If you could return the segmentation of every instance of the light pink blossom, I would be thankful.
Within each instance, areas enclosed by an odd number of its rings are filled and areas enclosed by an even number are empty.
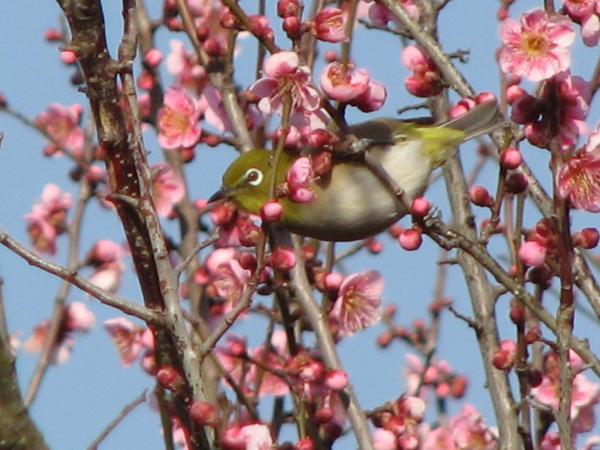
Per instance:
[[[72,204],[71,194],[63,191],[55,184],[46,184],[43,190],[40,201],[33,205],[32,212],[25,215],[28,233],[34,246],[38,251],[53,254],[56,252],[56,238],[65,232],[67,225],[66,218],[68,211]]]
[[[190,90],[195,93],[199,91],[204,84],[206,72],[204,68],[198,64],[193,55],[185,49],[182,41],[178,40],[170,40],[170,52],[166,60],[166,66],[168,71],[175,79],[175,84]]]
[[[46,155],[59,155],[62,148],[71,152],[78,157],[84,146],[84,132],[79,126],[83,110],[80,104],[75,104],[67,107],[57,104],[51,104],[48,108],[35,119],[35,124],[42,129],[49,135],[52,141],[44,151]]]
[[[199,102],[188,94],[182,88],[174,87],[168,90],[164,95],[164,104],[160,109],[157,116],[158,138],[159,144],[166,149],[173,149],[183,147],[191,147],[197,144],[201,134],[201,130],[198,123],[202,111]]]
[[[600,127],[595,133],[591,134],[585,147],[576,154],[567,160],[561,168],[556,178],[556,182],[559,193],[563,198],[568,198],[573,207],[593,212],[600,212]]]
[[[152,341],[143,338],[144,334],[144,329],[135,325],[126,318],[122,317],[111,319],[104,321],[104,327],[112,339],[115,346],[122,366],[129,367],[136,361],[141,354],[144,348],[144,342],[149,343]]]
[[[367,13],[371,21],[375,26],[382,27],[386,27],[390,21],[395,21],[394,15],[386,8],[382,5],[376,2],[372,2]],[[400,0],[399,3],[412,20],[418,22],[420,15],[420,11],[416,5],[414,4],[412,0]]]
[[[568,47],[573,43],[575,36],[568,19],[560,15],[549,16],[543,9],[535,9],[522,15],[520,22],[510,18],[504,20],[500,29],[500,36],[503,44],[499,54],[499,61],[501,69],[505,72],[512,75],[523,76],[533,81],[539,81],[547,79],[568,68],[570,63],[570,55]]]
[[[206,261],[206,268],[209,274],[219,296],[228,302],[230,307],[239,300],[246,285],[249,280],[251,275],[250,271],[242,268],[238,260],[239,254],[232,248],[221,248],[213,251],[208,257]]]
[[[321,87],[328,97],[334,100],[347,103],[361,95],[368,89],[370,78],[368,72],[364,69],[355,69],[350,65],[345,66],[341,63],[336,61],[327,65],[324,69],[321,76]]]
[[[313,34],[320,40],[334,43],[343,42],[348,40],[345,29],[346,27],[346,16],[340,8],[327,7],[318,12],[315,17],[312,29]]]
[[[253,424],[251,425],[247,425],[241,428],[241,433],[245,440],[246,450],[271,450],[273,447],[273,442],[269,428],[263,424]]]
[[[372,271],[353,274],[347,277],[341,284],[339,294],[329,315],[337,326],[338,333],[342,336],[348,336],[380,321],[381,315],[381,301],[380,297],[383,289],[383,280],[378,272]]]
[[[474,407],[470,405],[464,405],[459,414],[452,418],[449,425],[454,443],[457,449],[464,450],[492,450],[496,449],[496,437],[485,423],[482,417]]]
[[[51,352],[50,361],[53,364],[62,364],[67,361],[75,344],[75,333],[83,334],[88,332],[93,326],[95,322],[95,316],[83,303],[75,302],[66,306],[63,319],[60,330]],[[25,342],[23,346],[25,350],[31,353],[36,353],[41,351],[45,344],[48,334],[50,326],[50,321],[46,320],[34,327],[32,336]]]
[[[314,191],[310,188],[314,177],[311,160],[307,157],[299,157],[292,165],[288,171],[286,178],[287,185],[289,190],[289,198],[293,201],[299,203],[307,203],[312,201],[315,197]]]
[[[89,331],[95,324],[95,315],[87,307],[83,302],[72,302],[67,307],[66,317],[64,326],[66,331],[75,331],[85,333]]]
[[[170,165],[166,163],[154,165],[151,168],[154,174],[153,179],[153,198],[156,211],[159,216],[166,217],[170,215],[175,205],[183,199],[185,195],[185,187],[182,179],[175,173]]]
[[[292,111],[315,111],[320,105],[320,97],[318,92],[311,84],[311,76],[310,69],[306,66],[300,66],[298,54],[290,51],[283,51],[271,55],[266,61],[263,69],[265,76],[257,80],[249,87],[249,91],[260,99],[258,103],[259,110],[266,114],[281,113],[284,100],[288,92],[291,97]]]

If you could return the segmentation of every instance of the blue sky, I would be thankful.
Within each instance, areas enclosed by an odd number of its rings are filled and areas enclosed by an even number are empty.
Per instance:
[[[31,412],[52,448],[77,449],[86,447],[125,404],[146,388],[151,389],[154,381],[137,368],[124,369],[119,365],[112,343],[101,327],[102,321],[120,315],[74,289],[68,299],[85,301],[97,316],[97,326],[90,334],[78,339],[68,364],[50,369]],[[58,26],[60,14],[57,4],[51,1],[24,0],[17,2],[4,2],[0,8],[0,26],[6,39],[0,49],[0,89],[13,107],[33,118],[53,102],[67,105],[78,102],[85,105],[86,97],[69,86],[70,71],[59,62],[57,48],[43,41],[45,29]],[[0,200],[4,213],[0,215],[0,226],[22,242],[28,243],[23,218],[48,182],[54,182],[75,195],[77,187],[66,175],[70,166],[67,160],[42,158],[43,139],[7,116],[0,114],[0,130],[5,136],[0,153],[0,175],[4,188],[0,190]],[[378,256],[365,255],[352,259],[345,268],[348,272],[372,269],[380,270],[386,282],[384,300],[398,307],[397,321],[407,325],[417,318],[426,317],[426,310],[433,292],[438,249],[427,239],[421,251],[406,254],[390,241],[385,241],[385,252]],[[498,45],[496,11],[498,1],[453,0],[443,15],[440,34],[446,50],[470,49],[470,64],[459,66],[476,90],[498,92],[498,69],[493,55]],[[381,328],[375,327],[344,342],[340,347],[341,356],[364,407],[371,408],[396,397],[404,391],[402,372],[406,347],[399,343],[382,353],[373,342]],[[29,266],[6,250],[0,248],[0,275],[4,280],[4,295],[11,332],[20,332],[25,339],[35,324],[49,316],[60,281]],[[388,88],[389,98],[382,112],[369,115],[350,110],[349,121],[358,121],[378,115],[393,115],[397,108],[416,101],[405,93],[402,81],[407,74],[400,62],[401,45],[397,38],[373,31],[367,33],[361,30],[353,47],[353,55],[358,65],[369,69],[373,78],[384,82]],[[490,423],[494,422],[474,335],[461,321],[447,314],[442,321],[439,352],[456,370],[469,376],[471,383],[466,400],[479,408]],[[143,405],[131,414],[106,441],[104,448],[162,449],[158,416]],[[231,150],[200,147],[189,174],[193,197],[206,198],[219,186],[220,174],[236,154]],[[85,252],[96,239],[124,240],[120,225],[113,214],[93,206],[85,218],[81,246]],[[449,271],[446,295],[454,300],[457,310],[470,315],[470,305],[461,273],[453,266]],[[588,49],[577,43],[573,57],[573,72],[589,79],[598,49]],[[550,180],[546,152],[524,146],[523,155],[548,187]],[[119,35],[121,17],[118,2],[104,2],[111,46],[114,52]],[[599,346],[597,323],[578,317],[575,332],[580,337],[588,337],[593,349]],[[36,357],[20,352],[17,366],[21,385],[26,387],[34,368]],[[255,345],[262,341],[264,325],[258,322],[248,322],[235,329],[247,335],[251,344]],[[426,194],[441,210],[445,218],[451,217],[446,204],[443,183],[439,182]],[[235,79],[244,87],[252,80],[254,64],[239,64]],[[130,271],[120,293],[129,298],[141,298],[134,277]],[[502,324],[502,338],[514,337],[505,317],[508,298],[502,297],[498,311]],[[576,226],[598,226],[598,216],[575,214]],[[491,188],[496,184],[497,171],[489,165],[482,174],[482,183]],[[474,164],[474,144],[462,147],[462,157],[467,169]],[[151,135],[147,140],[151,161],[159,161],[162,153]],[[542,1],[520,0],[513,14],[541,5]],[[241,61],[251,61],[254,45],[243,41]],[[590,113],[589,125],[596,126],[600,115],[596,104]],[[169,35],[160,32],[160,49],[167,51]],[[54,260],[65,262],[64,242]],[[529,215],[528,225],[535,223],[537,215]],[[452,403],[450,411],[456,411],[458,404]],[[268,6],[274,8],[275,1],[267,1]]]

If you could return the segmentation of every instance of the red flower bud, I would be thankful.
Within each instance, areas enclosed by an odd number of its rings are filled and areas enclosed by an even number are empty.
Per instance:
[[[159,385],[165,389],[172,391],[176,391],[183,387],[184,381],[182,376],[179,371],[175,368],[171,366],[164,366],[159,368],[156,374],[156,378]]]
[[[218,408],[214,405],[208,402],[202,401],[195,401],[191,406],[189,412],[190,419],[199,425],[204,426],[208,426],[212,428],[216,428],[220,422],[220,418],[218,412]]]
[[[522,157],[520,151],[515,148],[509,147],[503,151],[500,158],[500,162],[503,167],[508,170],[513,170],[517,168],[521,165],[522,161]]]
[[[421,246],[422,242],[422,234],[421,230],[414,228],[410,228],[402,231],[398,239],[398,242],[403,249],[408,251],[412,251],[416,250]]]
[[[472,203],[478,206],[485,207],[491,207],[494,203],[494,199],[489,193],[485,187],[479,186],[474,186],[470,188],[469,193],[470,199]]]

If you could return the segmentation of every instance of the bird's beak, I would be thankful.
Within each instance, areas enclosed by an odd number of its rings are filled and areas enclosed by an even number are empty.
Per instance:
[[[226,199],[227,195],[224,189],[221,189],[213,194],[209,199],[208,202],[209,204],[215,202],[221,201]]]

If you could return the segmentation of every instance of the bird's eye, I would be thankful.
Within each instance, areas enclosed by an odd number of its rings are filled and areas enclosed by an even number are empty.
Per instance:
[[[251,168],[245,173],[244,177],[248,184],[253,185],[251,186],[256,186],[260,185],[263,179],[263,173],[259,170],[255,168]]]

